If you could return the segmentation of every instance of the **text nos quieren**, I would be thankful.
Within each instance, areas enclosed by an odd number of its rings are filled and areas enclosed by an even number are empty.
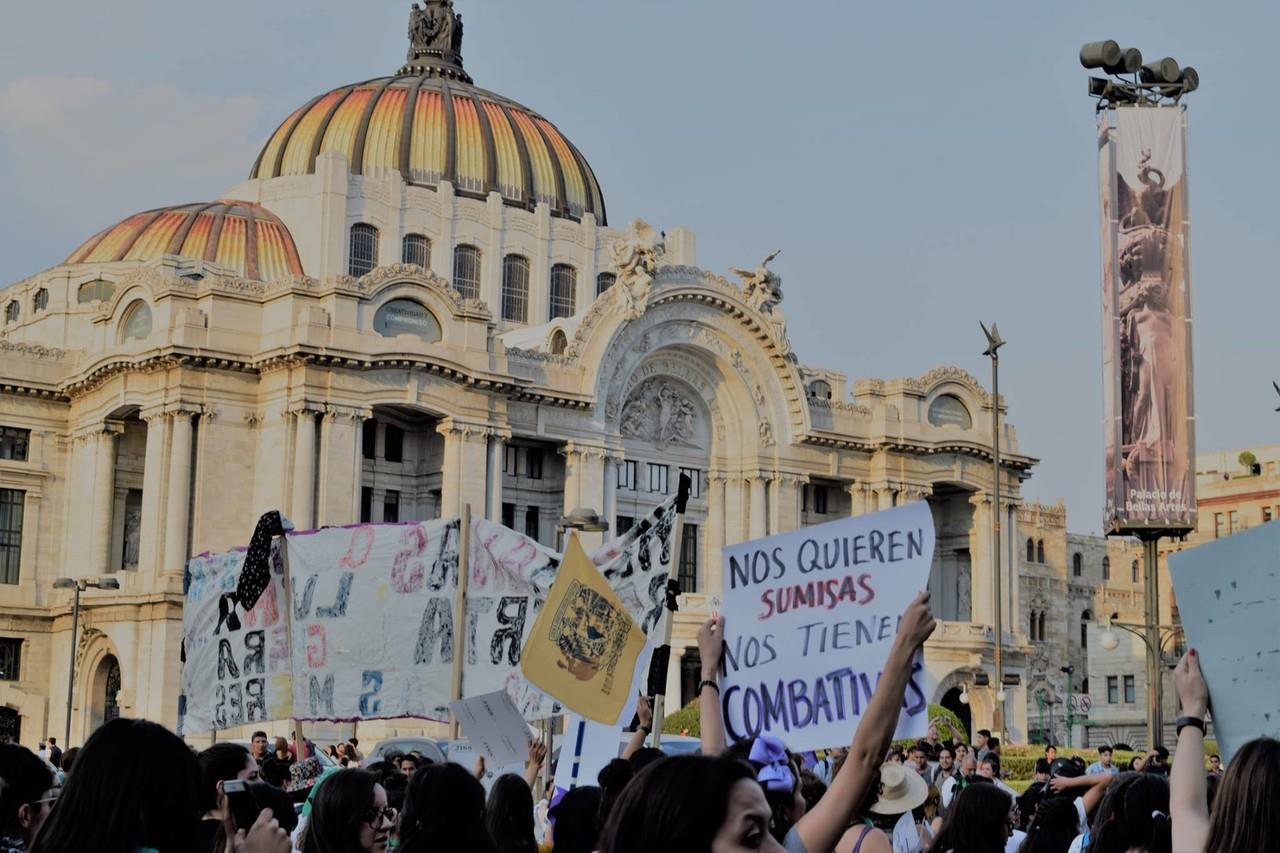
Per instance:
[[[873,563],[894,563],[924,557],[925,534],[923,528],[908,529],[874,530],[850,536],[833,536],[826,539],[805,538],[796,547],[790,564],[781,544],[769,549],[758,548],[729,556],[730,589],[782,579],[793,565],[800,574],[850,568]]]
[[[731,740],[736,741],[766,733],[773,733],[850,720],[861,716],[875,689],[870,674],[843,667],[812,679],[779,679],[754,685],[734,685],[725,689],[722,701],[726,730]],[[924,665],[918,661],[913,664],[902,706],[903,712],[911,716],[927,712],[928,703],[920,681]],[[879,683],[882,673],[876,673],[875,684]]]

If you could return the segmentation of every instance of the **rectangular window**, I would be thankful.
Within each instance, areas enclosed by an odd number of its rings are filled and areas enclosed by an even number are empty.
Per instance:
[[[1119,680],[1117,676],[1107,676],[1107,700],[1109,704],[1119,704]]]
[[[648,471],[649,491],[656,493],[665,494],[669,493],[669,466],[664,464],[652,463],[648,463]]]
[[[362,487],[361,492],[360,519],[361,523],[369,523],[372,519],[372,509],[373,491],[371,487]]]
[[[527,508],[525,516],[525,535],[537,541],[540,535],[540,527],[539,508],[536,506],[531,506]]]
[[[689,497],[694,498],[701,498],[702,476],[702,469],[682,467],[679,470],[681,475],[688,476],[691,482]]]
[[[510,529],[515,529],[516,507],[515,503],[508,503],[504,502],[502,505],[502,525]]]
[[[388,423],[386,427],[384,442],[385,440],[384,454],[387,462],[399,463],[403,461],[404,430],[397,426]]]
[[[809,486],[812,491],[813,499],[812,504],[814,513],[819,514],[827,514],[828,510],[828,490],[826,486]]]
[[[514,476],[518,476],[518,448],[515,446],[507,445],[504,450],[503,473]]]
[[[1124,690],[1124,700],[1126,704],[1134,704],[1136,701],[1135,680],[1135,676],[1131,675],[1125,675],[1123,680]]]
[[[376,441],[378,422],[374,419],[370,419],[363,422],[362,437],[362,454],[363,458],[371,460],[376,459]]]
[[[635,461],[628,460],[617,463],[617,488],[630,490],[634,491],[637,487],[637,471],[638,463]]]
[[[1224,519],[1224,513],[1214,513],[1214,537],[1219,538],[1222,536]]]
[[[681,592],[690,593],[697,592],[698,527],[694,524],[683,524],[678,578]]]
[[[21,647],[23,641],[19,638],[0,638],[0,680],[9,681],[20,681]]]
[[[632,517],[619,515],[616,521],[616,532],[619,537],[625,534],[635,525],[635,519]]]
[[[1239,513],[1235,510],[1231,510],[1229,513],[1229,533],[1234,534],[1240,530],[1239,523]]]
[[[21,552],[25,491],[12,489],[0,489],[0,583],[11,584],[18,584]]]
[[[1261,510],[1263,523],[1271,522],[1272,518],[1272,509],[1269,507],[1262,507]]]
[[[533,448],[527,448],[525,452],[526,460],[526,476],[530,479],[542,479],[543,475],[543,454],[541,449]]]
[[[384,495],[383,506],[383,521],[391,523],[400,521],[400,492],[393,490],[387,490]]]
[[[29,444],[30,430],[11,427],[0,427],[0,459],[20,461],[27,461]]]

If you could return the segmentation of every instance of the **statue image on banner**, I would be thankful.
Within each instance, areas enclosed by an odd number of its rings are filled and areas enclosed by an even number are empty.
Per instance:
[[[1112,320],[1103,345],[1112,348],[1106,359],[1114,385],[1106,397],[1108,425],[1108,520],[1116,525],[1184,527],[1192,523],[1194,508],[1191,455],[1193,451],[1189,339],[1189,313],[1182,111],[1124,109],[1119,111],[1103,156],[1111,158],[1111,169],[1103,169],[1104,210],[1104,269],[1107,313]]]

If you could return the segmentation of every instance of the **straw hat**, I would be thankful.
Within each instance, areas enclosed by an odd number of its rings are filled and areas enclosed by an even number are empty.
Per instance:
[[[878,799],[870,809],[873,813],[889,815],[905,813],[923,804],[928,795],[928,784],[915,770],[902,765],[890,762],[883,765],[880,769],[881,786]]]

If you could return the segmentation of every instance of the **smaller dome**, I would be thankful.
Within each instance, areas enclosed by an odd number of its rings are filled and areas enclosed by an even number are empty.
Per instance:
[[[221,200],[210,203],[198,203],[161,208],[136,214],[96,234],[73,252],[64,263],[75,264],[150,260],[167,254],[202,260],[228,268],[240,277],[266,281],[304,274],[293,238],[283,222],[264,207],[246,201]]]

